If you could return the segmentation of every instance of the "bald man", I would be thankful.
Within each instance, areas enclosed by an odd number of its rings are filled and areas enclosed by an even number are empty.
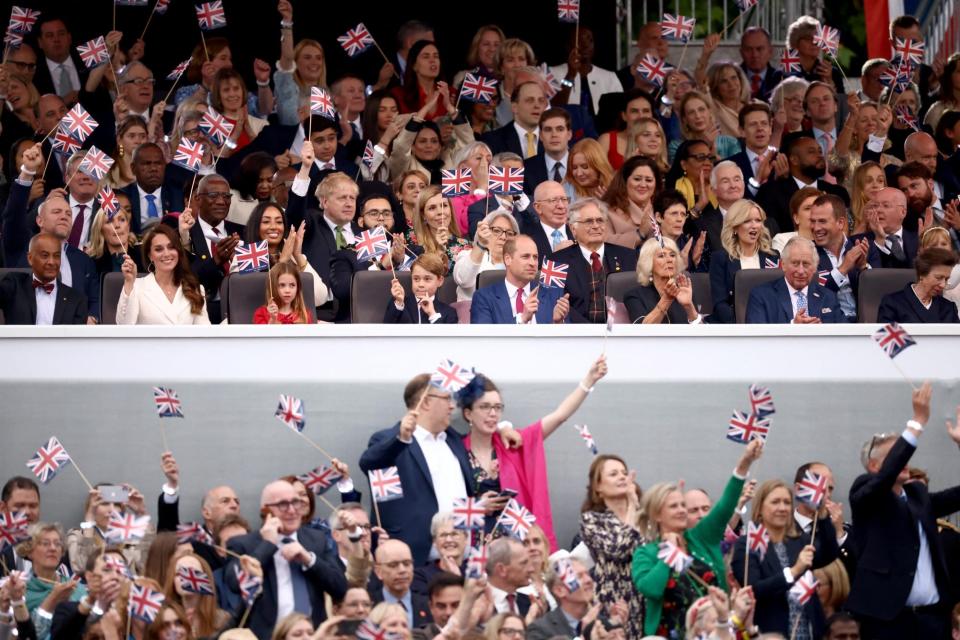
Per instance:
[[[86,298],[82,293],[60,282],[61,244],[57,236],[49,233],[41,233],[31,238],[27,256],[32,273],[8,273],[0,282],[0,308],[3,312],[5,324],[30,325],[85,324],[87,315]]]
[[[905,162],[921,162],[934,174],[934,193],[941,201],[946,202],[957,197],[960,192],[960,153],[955,153],[948,158],[941,158],[934,138],[928,132],[921,131],[912,133],[905,139],[903,148]],[[874,143],[870,143],[864,148],[862,161],[872,160],[880,163],[881,149]],[[886,179],[887,184],[893,185],[897,184],[896,173],[899,166],[892,164],[885,167]],[[916,229],[916,220],[907,218],[907,228]]]
[[[432,621],[428,599],[411,591],[411,586],[413,579],[413,560],[410,548],[406,543],[396,539],[388,539],[380,543],[376,551],[374,569],[376,580],[372,580],[368,590],[374,603],[384,602],[400,604],[407,611],[408,625],[412,629],[428,624]]]
[[[864,212],[869,232],[852,237],[853,240],[867,239],[870,245],[867,260],[872,268],[895,268],[908,269],[912,267],[918,253],[919,241],[917,232],[904,228],[903,222],[907,212],[907,198],[903,192],[893,187],[884,187],[865,205]]]

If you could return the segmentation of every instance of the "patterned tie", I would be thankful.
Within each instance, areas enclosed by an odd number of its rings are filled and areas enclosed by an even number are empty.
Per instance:
[[[523,292],[523,288],[519,288],[517,292],[515,303],[515,312],[518,314],[523,312],[524,308],[524,304],[522,296]]]
[[[336,245],[338,250],[343,249],[347,245],[345,237],[343,231],[343,227],[338,225],[335,229],[335,237]]]
[[[596,252],[592,252],[590,256],[591,262],[591,268],[593,273],[601,273],[603,269],[602,265],[599,258],[599,254]]]
[[[84,212],[87,206],[83,204],[77,204],[78,212],[74,220],[68,240],[68,244],[78,249],[84,226]]]
[[[156,203],[156,196],[152,194],[146,194],[145,198],[147,202],[147,210],[148,218],[153,219],[159,217],[159,212]]]
[[[65,64],[61,64],[57,67],[59,71],[58,86],[58,90],[57,94],[61,97],[64,97],[72,91],[72,85],[69,70]]]
[[[803,311],[806,312],[807,310],[807,298],[805,294],[801,291],[797,291],[795,295],[796,299],[797,312]]]
[[[558,162],[554,165],[553,175],[552,180],[558,182],[562,182],[563,178],[563,174],[562,171],[563,167],[562,163]]]
[[[516,604],[516,596],[513,592],[506,595],[506,599],[508,604],[509,612],[516,614],[519,614]]]
[[[294,599],[294,610],[310,617],[312,607],[311,606],[306,580],[300,565],[297,563],[290,563],[290,573]],[[295,542],[291,537],[285,537],[280,541],[285,545]]]
[[[558,245],[564,240],[563,233],[559,229],[555,229],[551,235],[552,243],[551,248],[555,251]]]
[[[759,95],[762,84],[762,76],[758,73],[752,73],[751,76],[751,94],[753,98],[759,98]]]
[[[895,235],[888,236],[888,247],[893,255],[899,262],[906,262],[906,257],[900,237]]]
[[[536,135],[530,131],[525,134],[526,138],[526,146],[525,159],[535,156],[537,153],[537,144]]]

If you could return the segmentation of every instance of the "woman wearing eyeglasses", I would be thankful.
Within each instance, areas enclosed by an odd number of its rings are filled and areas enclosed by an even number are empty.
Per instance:
[[[86,590],[76,577],[69,578],[59,571],[64,550],[64,536],[58,524],[41,524],[31,527],[31,537],[21,544],[17,549],[19,557],[29,559],[32,564],[32,577],[27,581],[25,597],[26,605],[35,626],[37,640],[49,640],[53,613],[60,602],[76,602],[84,598]]]
[[[490,619],[486,624],[484,636],[485,640],[523,640],[526,636],[526,626],[523,618],[517,614],[509,613],[501,613]]]
[[[453,277],[457,284],[457,300],[470,300],[475,292],[478,275],[486,270],[504,270],[503,248],[506,241],[517,236],[520,230],[514,216],[502,210],[489,213],[478,225],[474,243],[470,251],[462,251],[456,258],[453,271]]]

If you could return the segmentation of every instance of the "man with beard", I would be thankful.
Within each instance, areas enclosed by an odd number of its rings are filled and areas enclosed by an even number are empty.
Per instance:
[[[850,203],[849,195],[844,188],[827,182],[822,179],[825,173],[826,165],[822,150],[813,134],[808,131],[792,133],[784,136],[781,146],[781,151],[788,159],[790,176],[768,181],[759,188],[755,199],[769,218],[773,218],[777,223],[780,232],[785,232],[795,229],[790,214],[789,202],[792,195],[803,187],[812,186],[820,190],[840,197],[848,208]]]
[[[922,219],[924,230],[933,226],[942,226],[949,232],[954,250],[960,250],[960,216],[955,200],[945,204],[935,192],[933,174],[929,168],[917,161],[904,164],[896,171],[896,185],[907,196],[907,216],[903,224],[908,228],[916,228]]]

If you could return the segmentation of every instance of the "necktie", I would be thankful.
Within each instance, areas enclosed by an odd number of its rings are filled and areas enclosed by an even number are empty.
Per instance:
[[[537,155],[537,144],[536,135],[530,131],[525,134],[526,138],[526,146],[525,159]]]
[[[801,291],[796,292],[797,311],[807,311],[807,298],[805,294]]]
[[[582,75],[580,77],[580,104],[591,116],[595,115],[591,92],[590,93],[589,82],[586,76]]]
[[[311,615],[311,608],[309,594],[305,578],[299,564],[295,563],[290,563],[290,573],[294,599],[294,610],[309,616]],[[285,545],[295,542],[291,537],[285,537],[280,541]]]
[[[147,210],[148,218],[153,219],[159,217],[159,212],[156,203],[156,196],[152,194],[146,194],[145,198],[147,202]]]
[[[33,284],[35,289],[39,288],[43,289],[46,294],[51,294],[54,288],[54,283],[44,283],[35,278],[34,277]]]
[[[508,604],[509,611],[515,614],[519,614],[516,604],[516,595],[512,593],[506,595],[506,599]]]
[[[563,174],[562,171],[563,167],[562,163],[558,162],[554,165],[553,175],[552,179],[557,182],[562,182],[563,178]]]
[[[892,234],[888,239],[890,251],[897,260],[902,262],[906,261],[906,257],[900,237]]]
[[[337,249],[342,249],[347,245],[343,231],[342,226],[336,226],[335,231],[335,238]]]
[[[60,64],[58,67],[59,72],[58,85],[58,94],[60,97],[64,97],[72,91],[72,85],[69,70],[65,64]]]
[[[753,73],[751,77],[751,94],[753,98],[758,98],[759,94],[762,84],[762,79],[761,75],[757,73]]]
[[[523,312],[524,308],[524,304],[522,296],[523,292],[523,289],[518,289],[515,302],[515,310],[518,314]]]
[[[68,244],[78,249],[84,226],[84,212],[87,206],[83,204],[77,204],[78,212],[74,220],[68,240]]]
[[[551,248],[556,251],[557,246],[564,240],[562,232],[558,229],[555,229],[551,235],[552,243]]]
[[[590,256],[591,262],[591,268],[593,273],[601,273],[603,269],[602,265],[599,258],[599,254],[596,252],[592,252]]]

